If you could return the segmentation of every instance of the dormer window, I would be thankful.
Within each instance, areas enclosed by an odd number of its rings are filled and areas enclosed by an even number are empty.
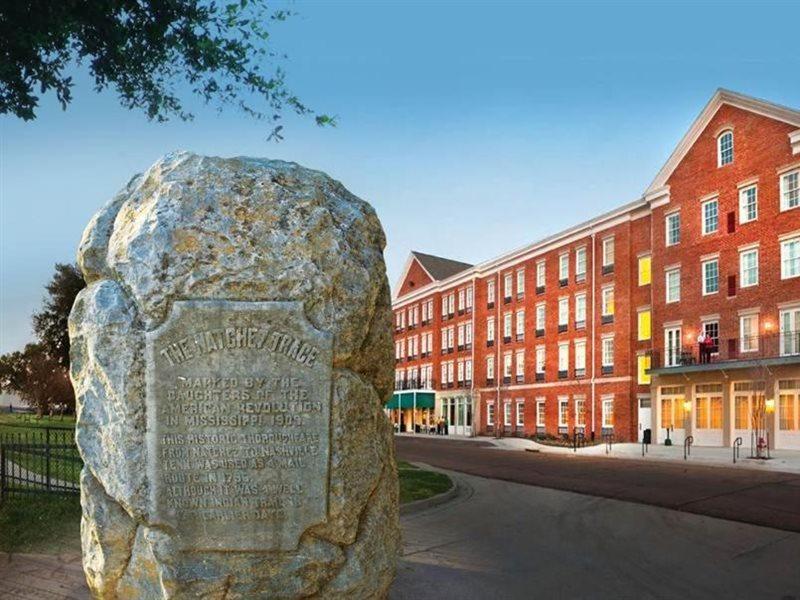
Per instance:
[[[734,148],[733,131],[729,130],[726,130],[719,135],[717,139],[718,161],[718,167],[724,166],[733,162],[734,158]]]

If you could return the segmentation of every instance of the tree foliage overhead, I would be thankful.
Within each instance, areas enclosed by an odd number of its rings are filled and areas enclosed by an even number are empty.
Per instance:
[[[48,295],[44,302],[43,310],[33,314],[33,328],[44,352],[64,368],[69,368],[69,354],[68,317],[77,294],[86,286],[84,279],[76,266],[67,264],[56,264],[53,277],[46,287]]]
[[[242,0],[226,3],[204,0],[14,0],[0,3],[0,114],[9,113],[26,120],[35,119],[40,94],[54,93],[64,109],[71,102],[73,81],[66,71],[72,63],[85,64],[94,80],[96,91],[114,88],[123,106],[144,111],[150,120],[163,121],[176,117],[187,121],[193,116],[177,88],[187,85],[192,94],[217,107],[236,106],[251,116],[271,122],[273,127],[270,137],[280,139],[282,126],[277,123],[285,110],[314,118],[319,125],[335,124],[332,117],[314,112],[287,88],[283,72],[277,64],[283,57],[270,46],[267,26],[291,16],[286,10],[270,10],[264,0]]]

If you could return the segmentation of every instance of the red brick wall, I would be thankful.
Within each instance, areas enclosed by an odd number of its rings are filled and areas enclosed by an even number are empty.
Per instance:
[[[781,281],[779,235],[800,228],[800,209],[780,212],[778,168],[800,161],[800,157],[792,155],[788,135],[796,127],[727,105],[723,105],[669,178],[670,202],[653,210],[654,259],[653,264],[654,323],[654,346],[664,353],[663,323],[682,319],[684,343],[696,340],[701,316],[720,313],[720,339],[739,337],[738,310],[761,306],[761,330],[768,321],[772,324],[772,333],[777,332],[778,303],[800,298],[800,282],[796,279]],[[759,284],[751,288],[740,288],[738,247],[759,241]],[[750,223],[739,224],[737,183],[758,177],[758,220]],[[702,296],[700,256],[720,253],[720,292],[707,296]],[[713,193],[719,193],[719,228],[718,233],[702,236],[700,198]],[[734,132],[734,160],[732,164],[717,168],[716,134],[724,127],[732,127]],[[681,302],[666,305],[664,266],[681,263]],[[665,247],[665,213],[679,207],[681,214],[681,242],[675,246]],[[728,296],[727,277],[736,274],[738,292],[732,298]],[[737,215],[735,233],[727,233],[727,214],[732,211]]]
[[[421,288],[429,284],[433,281],[427,273],[415,258],[409,267],[408,273],[402,283],[397,297],[401,297],[411,292]]]

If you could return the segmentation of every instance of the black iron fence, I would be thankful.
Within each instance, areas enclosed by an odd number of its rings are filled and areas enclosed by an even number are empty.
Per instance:
[[[784,333],[719,339],[716,343],[702,346],[698,344],[678,346],[667,351],[653,350],[649,352],[651,359],[651,368],[678,367],[709,363],[721,363],[733,361],[785,357],[800,357],[800,332],[792,332]]]
[[[33,427],[22,425],[4,425],[0,433],[0,502],[11,496],[39,493],[77,493],[79,489],[79,479],[82,463],[75,441],[74,427]]]

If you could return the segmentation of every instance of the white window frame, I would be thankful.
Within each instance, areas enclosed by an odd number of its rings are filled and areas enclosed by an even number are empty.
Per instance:
[[[701,261],[701,265],[702,296],[706,296],[716,294],[719,292],[720,282],[720,278],[719,257],[709,259]],[[716,265],[716,290],[710,290],[709,287],[710,279],[708,278],[707,267],[713,264]]]
[[[800,169],[795,169],[780,175],[780,209],[782,212],[800,207]],[[788,189],[787,183],[790,178],[795,178],[796,186],[791,189]],[[789,205],[789,193],[797,197],[797,200],[791,199],[796,203],[793,205]]]
[[[558,325],[568,325],[569,319],[569,297],[565,296],[558,299]]]
[[[512,314],[509,310],[509,312],[504,313],[503,320],[503,338],[510,338],[512,335]]]
[[[558,396],[558,423],[559,427],[568,427],[569,421],[568,417],[569,417],[568,411],[569,409],[569,396]]]
[[[569,280],[569,253],[567,252],[559,255],[559,280]]]
[[[759,313],[754,312],[746,314],[740,315],[739,322],[739,327],[740,341],[739,348],[741,353],[757,352],[759,348],[759,332],[760,322]],[[745,324],[751,320],[753,320],[749,333],[745,334]]]
[[[487,426],[494,426],[495,422],[495,401],[487,401]]]
[[[665,300],[666,304],[680,302],[681,298],[681,269],[677,267],[675,268],[667,269],[665,272]],[[670,275],[677,275],[677,294],[674,298],[670,296],[671,289],[670,286]]]
[[[681,218],[680,211],[675,211],[665,216],[665,244],[667,247],[679,244],[681,240]],[[670,235],[672,232],[676,232],[676,241],[671,241]],[[672,228],[673,219],[677,224],[677,228]]]
[[[493,380],[495,375],[494,370],[494,355],[490,355],[486,357],[486,363],[487,379]]]
[[[558,371],[569,371],[569,342],[560,342],[558,345]]]
[[[579,278],[586,275],[587,265],[587,250],[585,246],[581,246],[575,250],[575,269],[576,277]]]
[[[601,316],[612,316],[615,314],[614,297],[614,286],[612,285],[601,288]],[[610,312],[608,311],[610,306]]]
[[[503,405],[503,421],[504,427],[511,427],[512,420],[511,417],[512,408],[512,404],[511,400],[504,400]]]
[[[536,427],[546,427],[546,416],[545,412],[546,408],[546,402],[545,398],[541,397],[536,397]]]
[[[544,345],[540,345],[535,347],[535,365],[536,373],[544,373],[546,364],[546,349]]]
[[[718,168],[734,163],[734,133],[732,129],[726,129],[717,135],[717,154]],[[729,137],[730,139],[730,148],[723,148],[723,141]],[[724,153],[729,152],[729,159],[727,159]]]
[[[503,378],[511,378],[513,374],[512,370],[513,366],[513,356],[512,352],[506,352],[503,357]]]
[[[575,358],[574,356],[575,368],[576,370],[583,369],[585,373],[586,365],[586,340],[582,339],[580,340],[574,340],[574,350]]]
[[[509,299],[513,297],[513,274],[509,272],[504,275],[504,299]]]
[[[794,278],[800,276],[800,236],[797,236],[781,241],[780,260],[781,258],[781,279],[784,280]],[[788,249],[791,245],[796,245],[796,255],[792,259],[788,259]],[[796,271],[792,273],[788,268],[790,264],[796,264]]]
[[[743,224],[755,221],[758,219],[758,188],[757,184],[753,184],[744,187],[739,190],[739,223]],[[752,204],[754,211],[753,217],[749,215],[750,197],[750,192],[752,192]]]
[[[544,330],[546,323],[546,307],[544,303],[541,303],[536,306],[536,330]]]
[[[609,336],[601,339],[601,366],[606,367],[614,367],[614,338]]]
[[[586,293],[580,293],[575,295],[575,317],[576,323],[582,322],[585,324],[587,316],[587,297]]]
[[[740,287],[743,288],[753,287],[759,284],[759,248],[751,248],[743,250],[739,251],[740,275]],[[744,258],[752,255],[755,255],[755,260],[753,269],[747,269]],[[755,276],[753,281],[749,281],[745,274],[752,272],[754,270]]]
[[[602,267],[610,266],[614,265],[615,259],[615,240],[614,236],[606,238],[602,240]]]
[[[719,231],[719,198],[713,198],[701,203],[701,229],[702,235],[710,235]],[[707,221],[706,207],[713,206],[716,208],[715,225],[714,229],[709,229],[709,224]]]
[[[525,272],[524,268],[516,270],[516,278],[517,296],[519,297],[524,295],[525,283]]]
[[[524,336],[525,328],[525,309],[518,309],[515,314],[516,324],[516,330],[515,332],[517,336]]]
[[[495,321],[494,317],[487,317],[487,341],[495,341]]]
[[[487,303],[494,303],[496,299],[495,296],[495,279],[490,279],[487,283]]]
[[[612,429],[614,426],[614,395],[609,395],[607,396],[601,396],[601,427],[605,429]]]
[[[575,427],[586,427],[586,397],[581,395],[573,397],[574,406],[575,414]]]
[[[516,400],[516,428],[524,427],[524,400]]]
[[[536,283],[537,287],[545,287],[546,281],[546,264],[544,260],[536,262]]]
[[[525,354],[524,350],[517,350],[515,354],[515,374],[518,376],[524,376],[525,372]]]

